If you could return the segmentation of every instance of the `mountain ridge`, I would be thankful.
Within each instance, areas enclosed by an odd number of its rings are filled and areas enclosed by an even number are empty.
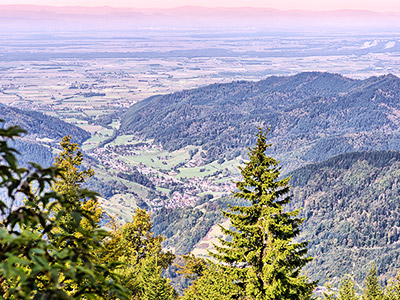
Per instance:
[[[119,12],[125,14],[128,12],[135,13],[145,13],[149,14],[160,13],[168,13],[173,15],[190,13],[195,15],[202,14],[208,15],[212,13],[224,12],[239,13],[242,15],[249,14],[253,14],[257,15],[269,13],[278,14],[292,14],[296,15],[301,14],[310,15],[339,15],[343,14],[348,15],[383,16],[396,16],[400,15],[400,12],[386,11],[388,12],[377,11],[366,9],[342,9],[320,10],[298,9],[281,9],[270,7],[257,7],[247,6],[229,7],[221,6],[217,7],[197,6],[188,5],[165,8],[146,8],[123,6],[95,5],[97,6],[67,5],[56,5],[12,4],[2,4],[0,8],[10,11],[43,12],[49,11],[54,12],[60,12],[63,14],[69,14],[73,13],[80,14],[83,12],[95,15],[104,14],[117,13]]]
[[[27,135],[34,136],[40,138],[47,138],[59,141],[66,135],[72,135],[76,143],[82,144],[86,139],[90,138],[90,133],[74,125],[65,122],[55,117],[49,116],[37,111],[29,111],[5,105],[0,105],[0,119],[6,121],[0,125],[5,127],[17,125],[27,131]]]
[[[363,80],[347,78],[338,74],[322,72],[305,72],[290,76],[273,76],[257,82],[239,81],[223,84],[215,84],[195,89],[150,97],[132,106],[122,116],[119,134],[134,134],[154,141],[170,151],[182,148],[188,145],[201,146],[207,154],[209,161],[244,154],[247,147],[254,143],[254,133],[258,127],[271,128],[270,136],[272,144],[271,153],[286,164],[286,171],[307,163],[321,161],[329,157],[346,152],[374,150],[400,150],[400,133],[398,129],[400,122],[400,79],[393,75],[371,77]]]
[[[57,147],[62,138],[67,135],[71,135],[74,142],[81,144],[90,137],[90,133],[74,125],[65,122],[55,117],[48,116],[40,112],[23,110],[13,107],[0,104],[0,119],[5,120],[0,124],[0,128],[5,128],[11,126],[18,125],[28,132],[21,137],[15,140],[12,144],[20,153],[18,157],[22,165],[26,166],[29,162],[33,161],[45,166],[50,166],[54,161],[54,155],[52,152],[52,147]],[[45,142],[40,140],[45,138]]]

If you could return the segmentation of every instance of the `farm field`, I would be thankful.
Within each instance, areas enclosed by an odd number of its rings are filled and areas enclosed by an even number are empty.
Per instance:
[[[101,40],[94,36],[85,37],[85,45],[77,49],[77,45],[82,43],[82,37],[60,33],[32,39],[33,34],[0,35],[0,103],[27,109],[39,110],[76,124],[81,120],[89,120],[100,115],[114,113],[150,96],[199,87],[214,83],[230,82],[237,80],[258,80],[273,75],[289,75],[307,70],[332,72],[356,78],[361,78],[391,72],[398,75],[400,36],[381,34],[362,35],[338,34],[329,38],[323,35],[297,32],[292,34],[271,32],[242,32],[236,35],[229,31],[221,33],[187,30],[168,31],[152,30],[144,32],[139,31],[127,33],[123,36],[107,32]]]
[[[117,189],[104,198],[110,210],[128,211],[142,200],[151,208],[188,206],[205,197],[219,197],[229,194],[235,187],[232,181],[238,178],[238,167],[247,158],[240,156],[233,160],[205,162],[202,148],[195,146],[189,146],[174,152],[168,152],[152,141],[130,135],[114,136],[120,125],[118,118],[129,107],[139,101],[158,94],[166,94],[208,85],[242,80],[257,81],[269,76],[291,75],[307,70],[326,71],[356,78],[361,78],[390,72],[399,75],[400,36],[391,34],[361,33],[357,34],[343,33],[328,37],[322,33],[298,32],[276,32],[247,29],[227,30],[220,32],[193,29],[179,30],[146,29],[120,33],[106,32],[100,37],[88,32],[84,38],[79,34],[61,32],[38,36],[33,32],[14,34],[3,33],[0,37],[0,103],[23,109],[40,111],[75,125],[89,132],[92,136],[81,146],[86,154],[98,162],[94,166],[98,179],[107,183],[117,184]],[[136,180],[147,182],[147,187],[123,178],[132,172],[138,172]],[[41,139],[35,142],[46,144]],[[123,218],[129,214],[122,213]]]
[[[101,166],[92,166],[99,180],[106,181],[115,181],[127,187],[129,191],[137,193],[140,198],[154,208],[162,206],[171,207],[177,207],[191,205],[205,197],[217,198],[230,194],[234,187],[233,179],[238,179],[239,171],[237,167],[243,159],[239,157],[230,161],[205,163],[200,155],[202,151],[200,147],[190,146],[171,152],[166,151],[149,141],[141,140],[131,135],[125,135],[117,138],[103,147],[94,147],[89,150],[88,146],[93,146],[94,138],[90,139],[83,144],[83,149],[87,149],[87,154],[97,161],[101,162]],[[133,172],[140,172],[154,184],[153,191],[140,189],[136,192],[137,184],[122,179],[122,174],[129,174]],[[123,206],[131,207],[136,205],[129,193],[125,194],[118,194],[119,200],[113,210]],[[115,202],[115,197],[111,197],[108,201]]]

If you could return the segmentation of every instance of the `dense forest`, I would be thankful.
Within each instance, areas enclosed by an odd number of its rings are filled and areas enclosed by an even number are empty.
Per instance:
[[[272,154],[281,159],[286,170],[292,170],[308,162],[322,161],[336,155],[347,152],[374,150],[399,150],[400,138],[397,129],[400,121],[398,113],[400,109],[398,102],[400,79],[392,75],[373,77],[363,80],[349,79],[337,74],[311,72],[285,77],[274,76],[258,82],[241,81],[224,84],[215,84],[201,88],[164,95],[150,97],[132,106],[121,118],[120,134],[132,133],[153,140],[169,150],[179,149],[188,145],[197,145],[207,152],[207,161],[213,161],[222,157],[233,158],[246,152],[245,147],[255,143],[254,130],[257,126],[272,127],[270,137],[273,144]]]
[[[28,166],[29,162],[35,162],[43,166],[50,166],[54,161],[54,156],[51,146],[47,147],[36,143],[21,139],[17,139],[10,144],[11,146],[17,149],[19,153],[21,153],[18,157],[19,161],[21,165]]]
[[[398,179],[400,174],[400,152],[374,151],[342,154],[322,162],[301,167],[290,174],[292,189],[294,196],[288,208],[302,208],[301,214],[305,219],[300,236],[301,240],[310,240],[309,250],[314,259],[305,269],[310,277],[323,283],[329,280],[337,285],[343,274],[353,274],[358,283],[364,280],[369,268],[368,262],[374,261],[383,282],[393,277],[400,267],[399,246],[400,232],[398,231],[400,216]],[[193,250],[207,234],[214,225],[223,221],[220,209],[226,210],[229,205],[245,205],[243,201],[230,197],[199,203],[194,207],[171,209],[164,209],[154,212],[152,217],[154,233],[165,235],[164,247],[173,247],[178,254],[186,254]]]
[[[364,278],[368,270],[369,262],[374,261],[383,281],[393,277],[400,267],[400,232],[398,231],[400,223],[400,187],[398,182],[400,173],[400,152],[375,152],[353,153],[340,155],[321,163],[304,167],[293,172],[291,181],[294,198],[290,207],[302,208],[302,215],[306,219],[299,238],[310,241],[310,253],[314,258],[313,262],[307,267],[312,278],[323,280],[330,278],[333,282],[338,280],[343,273],[352,274],[359,282]]]
[[[279,162],[267,155],[267,134],[260,129],[255,147],[249,150],[249,159],[241,169],[242,179],[236,183],[237,189],[232,198],[211,202],[205,197],[186,219],[185,227],[221,217],[205,213],[222,207],[222,216],[230,221],[230,227],[221,227],[223,235],[210,253],[214,260],[205,260],[189,254],[181,256],[174,270],[185,276],[187,286],[180,297],[164,274],[177,255],[162,249],[163,236],[152,232],[170,230],[187,211],[183,210],[174,215],[164,211],[166,218],[155,217],[154,227],[146,210],[137,209],[131,222],[121,225],[105,212],[98,201],[95,193],[82,188],[82,184],[95,174],[92,169],[82,169],[83,155],[78,145],[71,142],[71,136],[64,137],[60,143],[61,151],[50,168],[33,165],[28,169],[19,167],[15,152],[9,145],[10,141],[22,133],[18,126],[0,130],[1,189],[7,191],[5,198],[0,199],[2,219],[0,230],[0,293],[6,299],[254,299],[310,299],[315,296],[324,299],[400,299],[400,277],[383,278],[383,289],[378,280],[378,270],[397,269],[395,251],[397,241],[398,213],[396,204],[397,176],[400,171],[400,154],[396,152],[374,152],[345,154],[321,163],[304,167],[292,173],[292,177],[281,177]],[[317,282],[303,274],[306,266],[316,274],[329,271],[332,275],[342,267],[337,291],[328,284],[320,294],[316,291]],[[340,265],[339,256],[346,256],[350,264],[362,264],[367,275],[360,289],[356,284],[357,274],[348,275],[347,265]],[[379,248],[383,252],[358,257],[340,253],[340,247],[351,247],[364,250]],[[101,229],[100,225],[103,218],[108,219],[109,232]],[[328,271],[321,263],[321,259],[334,261]],[[25,200],[21,206],[12,205],[21,193]],[[321,254],[314,259],[310,254],[317,244]],[[302,212],[296,208],[300,205],[304,206]],[[181,226],[180,235],[186,229]],[[360,190],[358,185],[366,186]],[[340,208],[341,212],[332,214]]]
[[[71,136],[64,137],[60,143],[61,151],[55,160],[55,166],[45,169],[36,164],[30,170],[19,167],[13,151],[8,145],[8,141],[22,132],[18,127],[0,130],[0,156],[3,164],[1,188],[8,190],[8,201],[0,200],[3,219],[0,230],[0,290],[4,299],[80,299],[84,298],[109,299],[176,299],[180,297],[163,273],[176,257],[172,252],[162,250],[163,236],[152,233],[153,227],[149,214],[145,210],[137,209],[132,221],[121,226],[108,216],[111,229],[108,233],[100,228],[100,220],[106,216],[94,193],[81,188],[82,184],[94,174],[91,169],[81,169],[83,155],[77,144],[71,142]],[[220,238],[220,242],[210,254],[215,260],[209,261],[187,254],[178,260],[181,264],[173,269],[186,277],[187,288],[183,292],[182,299],[306,299],[319,295],[324,299],[359,299],[359,294],[365,299],[400,299],[400,287],[399,278],[386,281],[384,289],[380,287],[375,264],[371,264],[375,257],[362,262],[369,270],[362,290],[358,290],[352,277],[344,276],[338,286],[337,293],[328,284],[322,294],[314,294],[317,282],[299,273],[307,264],[318,270],[320,265],[312,265],[313,259],[307,252],[308,243],[300,233],[301,225],[304,221],[295,208],[296,204],[290,205],[292,197],[290,177],[282,179],[278,162],[264,153],[269,146],[264,133],[260,130],[255,147],[250,150],[249,160],[241,170],[243,179],[237,183],[238,190],[230,201],[230,205],[216,202],[214,208],[221,204],[223,217],[230,220],[231,228],[221,227],[222,232],[231,239]],[[337,174],[326,174],[325,170],[333,165],[338,167],[337,172],[349,179],[347,171],[364,164],[375,181],[382,182],[381,173],[373,171],[377,168],[387,168],[386,175],[392,177],[400,158],[400,154],[392,152],[345,154],[317,165],[308,166],[294,172],[300,174],[292,190],[305,186],[321,189],[319,176],[337,178]],[[12,203],[18,192],[25,195],[24,205],[12,208]],[[192,224],[203,217],[199,210],[193,210],[192,218],[186,218]],[[383,244],[367,237],[361,241],[373,246]],[[165,229],[165,220],[160,220],[153,228]],[[350,177],[349,185],[366,176]],[[203,203],[199,203],[205,210],[209,204],[205,198]],[[178,220],[173,214],[167,224]],[[388,237],[389,244],[397,242],[392,237]],[[380,219],[374,221],[379,231]],[[325,251],[324,258],[333,254]],[[311,213],[305,207],[303,214]],[[34,190],[28,186],[38,186]],[[304,225],[302,231],[308,233]]]
[[[53,140],[56,142],[61,140],[61,138],[69,134],[72,135],[77,143],[82,144],[86,139],[90,138],[90,133],[76,126],[61,120],[59,118],[48,116],[40,112],[34,111],[27,111],[12,107],[0,104],[0,116],[6,122],[0,123],[0,127],[4,127],[18,125],[28,132],[28,134],[34,138],[45,138]]]

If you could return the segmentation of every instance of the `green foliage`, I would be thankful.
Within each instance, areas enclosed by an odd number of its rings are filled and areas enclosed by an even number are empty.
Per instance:
[[[140,271],[138,276],[138,280],[140,288],[138,294],[134,296],[134,299],[143,300],[171,300],[176,298],[176,294],[173,288],[169,283],[169,280],[162,276],[162,268],[159,264],[157,255],[152,256],[148,256],[141,262]]]
[[[75,190],[73,199],[49,189],[54,183],[57,177],[61,176],[62,170],[56,167],[43,169],[38,165],[32,165],[31,169],[20,168],[15,156],[16,151],[8,146],[8,142],[24,132],[18,127],[13,127],[6,129],[0,129],[0,188],[6,190],[6,195],[0,199],[0,207],[2,218],[0,229],[0,293],[4,299],[98,299],[111,297],[116,298],[127,299],[123,287],[118,284],[118,277],[112,272],[114,264],[98,264],[92,250],[100,247],[106,232],[96,228],[86,228],[81,225],[81,220],[85,218],[90,221],[89,213],[75,203],[74,198],[94,198],[95,194],[89,191],[80,189]],[[65,224],[75,229],[73,234],[57,229],[64,224],[65,211],[71,211],[71,217]],[[18,197],[25,197],[25,206],[13,206]],[[53,210],[55,206],[62,208],[57,213]]]
[[[243,293],[242,289],[237,286],[231,278],[234,278],[234,274],[230,274],[228,269],[226,270],[215,264],[211,263],[204,271],[201,276],[191,286],[185,290],[182,300],[222,300],[241,299],[245,299]]]
[[[383,292],[378,281],[377,272],[375,265],[376,264],[373,264],[365,281],[365,286],[362,299],[365,300],[379,300],[383,298]]]
[[[236,183],[238,191],[233,195],[238,198],[247,200],[250,206],[231,206],[231,212],[223,211],[223,215],[230,220],[234,230],[221,227],[223,233],[231,237],[231,240],[220,239],[222,246],[215,246],[217,253],[209,253],[224,264],[224,269],[229,273],[234,274],[235,283],[252,299],[303,299],[310,297],[315,284],[308,281],[306,277],[301,275],[301,269],[313,258],[307,257],[307,242],[298,243],[293,240],[300,232],[300,226],[303,220],[297,217],[299,210],[289,211],[283,209],[291,200],[289,182],[290,178],[279,179],[280,171],[277,161],[264,153],[269,146],[266,135],[260,128],[256,145],[249,153],[250,160],[241,171],[244,180]]]
[[[358,298],[356,295],[356,291],[354,282],[351,278],[350,276],[345,276],[342,281],[339,288],[337,300],[358,300]]]
[[[338,154],[360,150],[399,150],[400,138],[397,129],[394,112],[400,108],[396,99],[400,98],[400,91],[397,87],[400,83],[399,78],[392,76],[371,77],[365,80],[349,79],[337,74],[314,72],[307,72],[291,76],[278,77],[274,76],[258,82],[239,81],[225,84],[215,84],[204,87],[161,96],[157,95],[136,103],[121,118],[121,127],[118,134],[134,134],[150,139],[170,150],[180,149],[190,145],[201,146],[206,153],[206,161],[215,161],[222,157],[230,158],[243,152],[244,147],[254,143],[254,128],[261,125],[274,128],[270,136],[275,146],[270,151],[282,160],[285,165],[293,169],[307,162],[321,161]]]
[[[151,230],[152,225],[149,214],[145,210],[137,209],[132,221],[121,226],[115,223],[108,239],[104,240],[104,248],[99,251],[100,260],[105,262],[110,261],[121,264],[116,268],[116,272],[120,275],[121,280],[121,284],[127,288],[132,296],[140,298],[147,289],[146,285],[148,284],[142,272],[150,272],[151,269],[159,275],[154,278],[155,282],[160,282],[169,288],[168,282],[161,276],[161,272],[167,268],[172,262],[175,257],[171,252],[163,252],[161,244],[164,238],[161,236],[154,236]],[[157,262],[152,258],[157,257]]]

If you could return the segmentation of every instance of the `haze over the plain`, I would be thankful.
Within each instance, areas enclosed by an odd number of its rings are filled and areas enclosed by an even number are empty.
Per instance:
[[[400,11],[400,2],[395,0],[383,0],[379,1],[373,0],[328,0],[324,1],[314,0],[305,0],[301,1],[295,0],[283,0],[279,1],[269,0],[180,0],[149,0],[147,1],[135,0],[46,0],[1,0],[0,5],[9,4],[26,4],[37,5],[60,6],[73,6],[96,7],[102,6],[119,7],[150,8],[172,8],[184,6],[219,7],[256,7],[273,8],[283,10],[307,10],[318,11],[341,10],[369,10],[379,12],[389,12]]]
[[[54,6],[22,5],[1,5],[3,0],[0,4],[0,30],[56,31],[61,30],[128,30],[145,27],[171,28],[259,28],[277,30],[305,30],[309,31],[330,30],[355,30],[396,31],[400,28],[400,13],[394,9],[387,12],[380,12],[365,10],[368,6],[355,10],[314,11],[306,9],[300,10],[291,9],[287,10],[272,8],[238,7],[213,7],[185,6],[173,8],[122,8],[105,6],[89,7],[68,5],[64,7]]]

